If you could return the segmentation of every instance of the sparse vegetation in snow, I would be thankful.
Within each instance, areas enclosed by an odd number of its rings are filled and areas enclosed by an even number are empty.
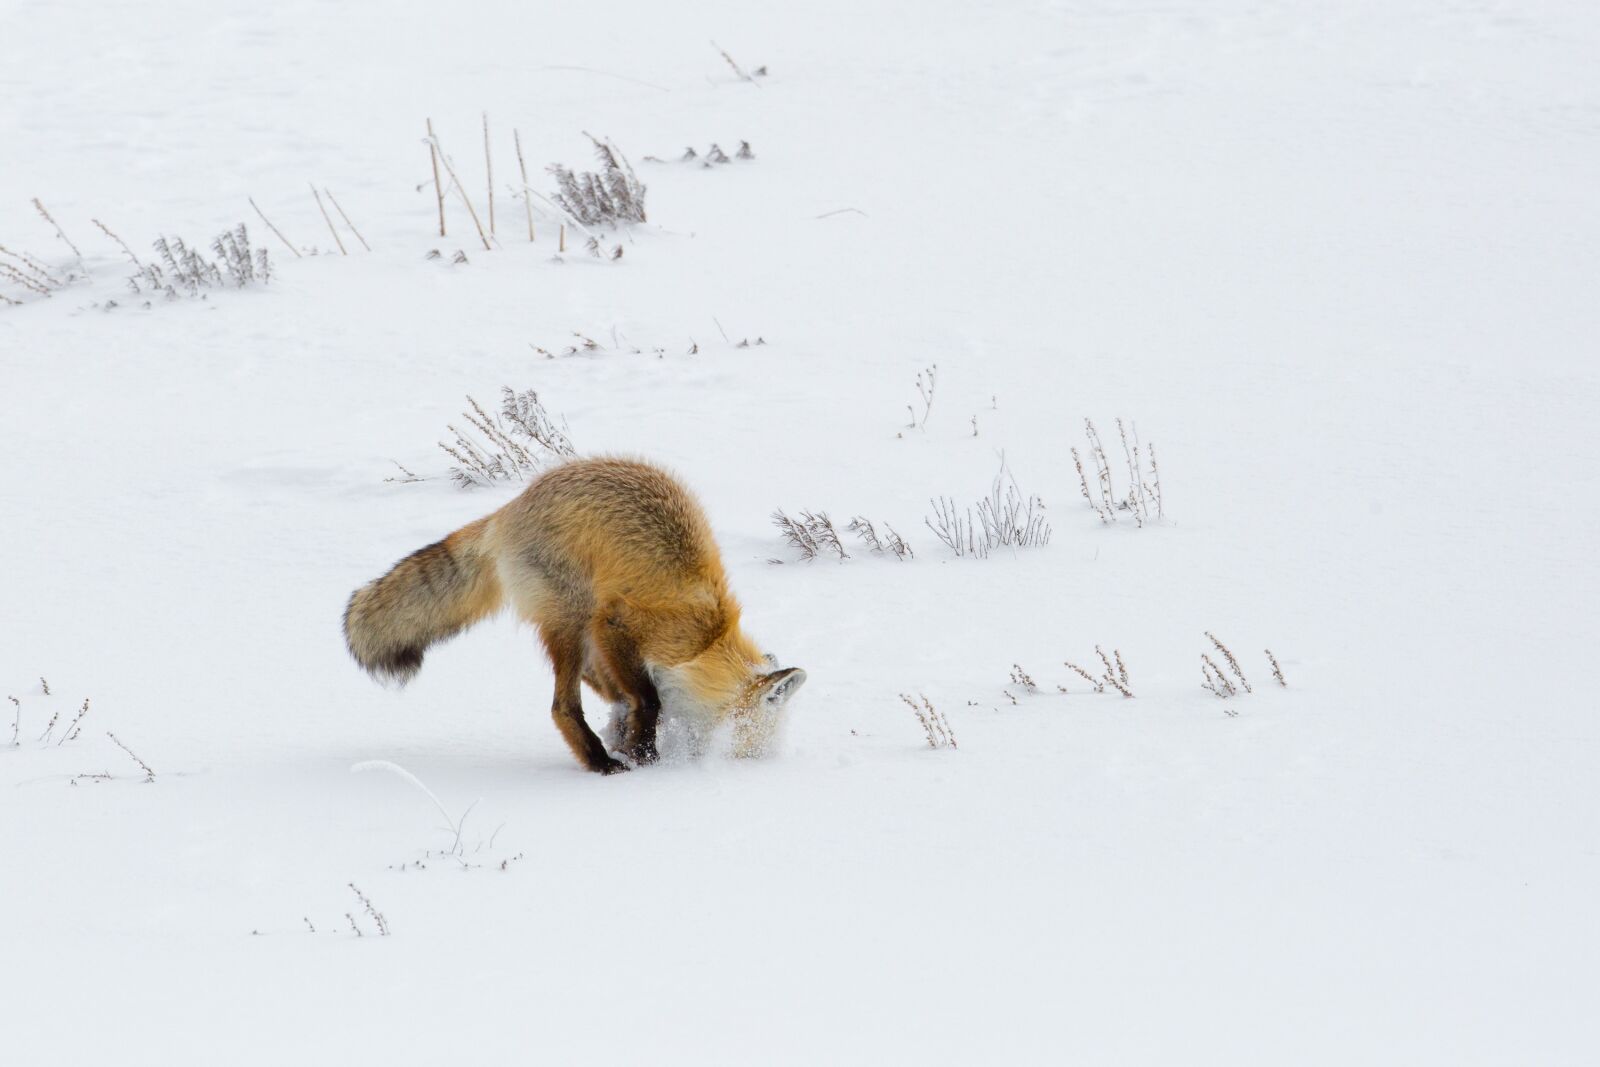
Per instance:
[[[500,481],[524,481],[553,462],[576,455],[576,450],[567,434],[564,421],[559,425],[546,409],[535,389],[517,393],[509,387],[503,387],[500,413],[491,415],[473,397],[467,397],[470,410],[462,414],[471,429],[463,430],[453,425],[446,426],[454,436],[450,443],[440,442],[439,447],[456,462],[449,473],[462,488],[487,485]]]

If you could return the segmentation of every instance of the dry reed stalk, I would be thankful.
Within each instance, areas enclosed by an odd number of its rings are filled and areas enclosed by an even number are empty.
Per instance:
[[[13,696],[6,698],[14,704],[14,716],[12,745],[15,746],[19,743],[18,738],[20,727],[20,715],[21,703],[19,699]]]
[[[535,239],[534,224],[531,209],[531,200],[524,158],[520,143],[520,132],[514,128],[514,142],[521,175],[528,229],[528,237],[531,244]]]
[[[1116,417],[1116,423],[1124,452],[1130,479],[1129,502],[1138,526],[1142,527],[1144,519],[1147,515],[1147,508],[1143,496],[1143,485],[1137,460],[1137,446],[1130,449],[1127,433],[1122,417]]]
[[[52,275],[42,263],[24,251],[19,253],[13,253],[24,265],[37,274],[47,279],[53,287],[63,287],[66,283]]]
[[[1115,505],[1112,481],[1109,464],[1097,431],[1091,420],[1085,418],[1086,434],[1089,441],[1092,457],[1095,461],[1098,473],[1100,495],[1107,514],[1114,513]]]
[[[351,229],[353,234],[360,240],[364,248],[370,252],[371,248],[359,232],[338,203],[333,196],[330,189],[329,191],[325,186],[324,190],[329,200],[333,205],[347,226]]]
[[[565,232],[566,226],[564,222],[560,226],[558,248],[558,252],[565,253]]]
[[[1281,686],[1288,687],[1278,662],[1269,648],[1264,652],[1272,664],[1274,677]]]
[[[1202,654],[1203,688],[1207,689],[1224,700],[1237,694],[1237,689],[1216,665],[1206,654]]]
[[[50,296],[50,290],[8,264],[0,263],[0,274],[10,278],[17,283],[41,295]]]
[[[145,783],[154,783],[156,775],[154,771],[139,757],[112,733],[108,731],[107,736],[134,760],[146,774]]]
[[[492,160],[487,113],[482,113],[483,123],[484,143],[486,162],[486,179],[488,202],[488,211],[491,235],[496,235],[495,214],[493,187]]]
[[[1125,676],[1120,680],[1111,662],[1098,644],[1095,649],[1105,668],[1104,681],[1116,689],[1126,698],[1133,698],[1133,693],[1126,683]],[[1120,665],[1120,653],[1114,650]]]
[[[122,239],[98,219],[90,219],[94,224],[117,243],[130,258],[138,269],[143,270],[143,264]]]
[[[348,254],[327,212],[320,195],[313,184],[311,189],[320,211],[333,236],[342,255]]]
[[[919,694],[921,701],[920,707],[909,695],[902,693],[901,698],[913,711],[923,728],[930,748],[948,747],[952,749],[959,749],[955,737],[946,717],[935,709],[925,695]]]
[[[1157,504],[1158,519],[1164,518],[1159,472],[1155,450],[1153,444],[1148,447],[1153,483],[1154,496]]]
[[[437,144],[430,117],[426,120],[427,130],[427,139],[430,149],[430,157],[435,185],[439,216],[439,233],[441,237],[446,236],[444,201],[444,195],[439,176],[439,164]]]
[[[492,250],[492,246],[472,203],[469,196],[454,170],[448,154],[444,152],[436,137],[434,143],[438,150],[437,155],[442,162],[455,190],[460,194],[469,212],[485,249]]]
[[[1080,485],[1083,496],[1103,522],[1109,522],[1110,518],[1103,510],[1090,493],[1085,474],[1078,451],[1074,446],[1070,450],[1077,472],[1080,477]]]
[[[272,232],[299,258],[303,258],[302,255],[264,214],[252,198],[247,198],[253,208]]]
[[[1094,687],[1094,691],[1098,693],[1103,691],[1103,683],[1097,679],[1083,668],[1069,661],[1063,661],[1065,666],[1077,673],[1090,683]]]
[[[1229,649],[1220,642],[1209,630],[1205,634],[1223,655],[1231,670],[1238,678],[1247,694],[1253,692],[1237,661]]]
[[[382,913],[378,912],[363,892],[353,883],[346,883],[362,904],[365,912],[374,922],[381,936],[389,936],[390,931],[385,917]]]
[[[86,698],[77,714],[64,731],[62,738],[57,741],[57,747],[66,742],[76,738],[80,730],[80,723],[90,709],[90,700]]]
[[[922,704],[929,714],[935,720],[938,731],[947,742],[949,747],[953,749],[958,749],[958,745],[952,729],[947,718],[943,713],[936,711],[926,697],[919,694]]]
[[[74,243],[67,236],[56,221],[44,206],[39,198],[35,197],[32,202],[38,211],[55,229],[58,235],[71,249],[81,264],[83,260],[82,254]]]
[[[914,553],[908,543],[885,522],[886,537],[880,538],[872,522],[864,517],[856,516],[848,523],[847,530],[853,532],[876,554],[893,554],[899,561],[914,558]]]
[[[746,73],[736,62],[731,55],[713,40],[710,42],[718,51],[739,78],[761,89],[761,86],[750,74]]]

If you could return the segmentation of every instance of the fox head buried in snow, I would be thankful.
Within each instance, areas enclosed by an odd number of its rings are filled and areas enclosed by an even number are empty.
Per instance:
[[[802,668],[792,667],[775,671],[759,678],[754,686],[756,698],[762,706],[775,711],[782,707],[806,681],[807,675]]]
[[[808,674],[801,668],[791,667],[774,671],[757,677],[735,705],[730,716],[733,722],[732,753],[739,757],[756,757],[766,754],[778,729],[783,709],[805,682]]]

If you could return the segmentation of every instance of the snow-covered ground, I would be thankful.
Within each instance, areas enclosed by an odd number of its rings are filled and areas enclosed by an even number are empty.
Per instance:
[[[0,693],[20,700],[20,745],[0,749],[0,1059],[9,1064],[122,1063],[1595,1063],[1600,971],[1600,732],[1588,666],[1597,629],[1600,369],[1600,12],[1583,0],[1297,2],[649,4],[10,3],[0,13],[0,243],[64,277],[79,263],[30,204],[38,196],[81,251],[87,276],[45,299],[1,277],[0,440]],[[550,674],[529,631],[501,618],[436,651],[407,690],[377,688],[346,655],[338,624],[347,594],[401,556],[501,504],[518,486],[458,490],[436,441],[502,386],[536,390],[582,451],[642,454],[675,468],[706,502],[754,635],[811,674],[773,759],[676,761],[607,779],[580,771],[549,721]],[[547,194],[546,163],[593,165],[585,130],[620,144],[648,185],[649,223],[619,234],[620,262],[556,251],[549,222],[527,244],[511,130]],[[273,259],[271,284],[144,307],[123,282],[132,267],[95,218],[148,260],[161,233],[200,245],[241,220]],[[1049,546],[954,560],[922,522],[935,495],[976,502],[1002,459],[1054,526]],[[1102,524],[1083,498],[1070,452],[1094,418],[1124,485],[1118,415],[1158,449],[1165,520]],[[917,556],[798,563],[769,522],[774,508],[888,521]],[[493,132],[498,248],[484,252],[458,199],[440,239],[423,123],[430,118],[483,216],[482,112]],[[1199,686],[1208,629],[1233,648],[1255,691],[1223,702]],[[1096,644],[1125,657],[1134,699],[1092,691],[1062,661],[1092,666]],[[374,249],[338,255],[307,185],[329,188]],[[901,693],[924,694],[948,719],[960,748],[931,750]],[[460,857],[431,799],[393,773],[350,773],[368,759],[405,767],[462,823]],[[757,158],[703,169],[677,157],[745,140]],[[925,427],[907,427],[919,371],[939,368]],[[249,196],[306,252],[297,259],[260,225]],[[768,76],[740,81],[711,42]],[[384,938],[348,884],[386,917]]]

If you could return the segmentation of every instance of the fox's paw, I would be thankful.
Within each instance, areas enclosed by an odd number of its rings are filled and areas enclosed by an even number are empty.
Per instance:
[[[625,753],[630,761],[636,766],[641,766],[656,763],[660,757],[654,741],[640,741],[626,747]]]
[[[604,762],[594,769],[604,775],[608,775],[626,772],[632,769],[628,764],[609,756],[607,756]]]

